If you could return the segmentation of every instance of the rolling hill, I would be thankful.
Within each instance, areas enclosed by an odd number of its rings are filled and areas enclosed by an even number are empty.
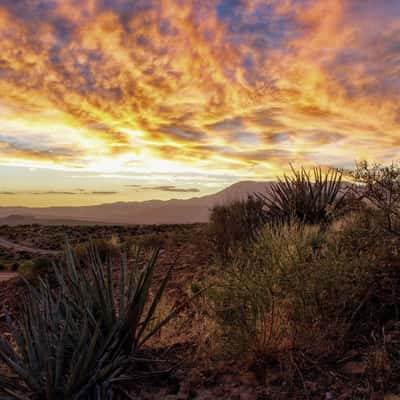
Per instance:
[[[177,224],[207,222],[212,207],[218,204],[226,204],[238,199],[244,198],[257,192],[266,193],[270,187],[271,182],[242,181],[234,184],[219,192],[210,195],[188,199],[154,200],[139,202],[122,202],[80,207],[54,207],[40,208],[18,207],[0,207],[0,225],[30,224],[32,223],[73,225],[93,223],[104,224]]]

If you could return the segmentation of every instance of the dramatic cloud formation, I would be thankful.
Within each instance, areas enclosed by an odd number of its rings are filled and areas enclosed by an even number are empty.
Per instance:
[[[141,190],[146,191],[150,190],[151,191],[171,192],[180,193],[196,193],[200,192],[200,189],[196,188],[180,188],[173,185],[156,186],[154,187],[143,186],[136,184],[132,184],[134,185],[127,185],[127,187],[134,188],[137,190]]]
[[[1,0],[0,5],[0,165],[87,171],[106,174],[189,174],[195,186],[198,177],[212,174],[252,178],[272,178],[290,163],[347,166],[362,158],[385,161],[400,158],[400,2],[395,0],[91,0]],[[160,191],[180,191],[161,180],[158,185]]]

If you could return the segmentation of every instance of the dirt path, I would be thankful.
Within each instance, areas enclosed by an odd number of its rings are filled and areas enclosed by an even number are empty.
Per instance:
[[[56,251],[34,248],[16,243],[11,242],[5,239],[0,237],[0,246],[9,250],[19,251],[23,252],[22,251],[35,254],[50,255],[54,255],[58,254]]]
[[[13,272],[0,272],[0,282],[3,282],[19,276],[17,273]]]

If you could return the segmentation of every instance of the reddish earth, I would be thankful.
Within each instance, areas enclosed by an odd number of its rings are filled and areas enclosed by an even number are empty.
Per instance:
[[[359,383],[361,379],[360,374],[365,370],[362,355],[356,351],[346,355],[342,370],[335,365],[325,366],[314,376],[306,377],[301,384],[301,394],[295,392],[282,377],[282,373],[277,365],[251,365],[245,361],[237,362],[222,356],[214,336],[215,328],[206,299],[200,297],[187,305],[179,317],[172,321],[150,344],[151,349],[157,353],[157,359],[169,360],[167,365],[161,365],[162,370],[171,368],[172,373],[162,379],[152,380],[145,384],[136,399],[147,400],[165,399],[170,400],[181,400],[196,399],[201,400],[224,399],[248,400],[279,399],[335,399],[339,400],[362,399],[391,399],[400,400],[399,397],[384,397],[383,393],[363,393]],[[162,312],[168,313],[172,306],[184,303],[192,296],[193,283],[198,288],[205,287],[213,264],[213,256],[211,246],[199,233],[189,236],[182,242],[167,246],[165,250],[161,252],[155,278],[156,284],[162,280],[171,264],[175,265],[167,290]],[[0,306],[6,306],[13,318],[18,314],[25,285],[23,279],[15,279],[18,275],[14,273],[0,273]],[[5,315],[0,309],[0,332],[6,331]],[[400,341],[400,328],[398,337],[391,333],[392,339]],[[118,279],[117,267],[114,279]]]
[[[17,273],[11,272],[0,272],[0,282],[1,282],[9,280],[13,278],[17,278],[19,275]]]
[[[50,250],[47,250],[36,248],[31,247],[17,243],[12,242],[6,239],[0,237],[0,247],[6,248],[6,249],[14,251],[20,251],[36,254],[48,255],[53,254],[51,255],[56,255],[58,252]]]

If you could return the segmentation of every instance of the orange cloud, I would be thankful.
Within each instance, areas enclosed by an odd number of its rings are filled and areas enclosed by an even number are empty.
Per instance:
[[[389,160],[395,156],[399,141],[400,106],[398,102],[400,53],[400,8],[395,0],[382,3],[367,1],[364,9],[352,0],[328,0],[321,2],[302,0],[209,0],[202,2],[175,0],[147,1],[108,0],[36,2],[4,0],[0,8],[0,164],[38,165],[63,168],[77,167],[109,172],[130,171],[139,167],[146,171],[186,171],[207,173],[211,169],[223,173],[235,171],[238,175],[273,177],[289,162],[347,165],[360,157]]]

